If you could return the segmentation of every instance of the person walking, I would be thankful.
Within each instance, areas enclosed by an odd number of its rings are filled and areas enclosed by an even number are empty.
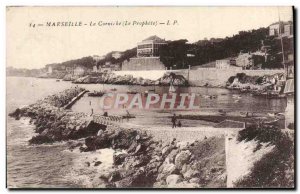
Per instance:
[[[182,127],[182,124],[180,120],[179,120],[177,125],[179,128]]]
[[[176,128],[176,124],[177,118],[175,113],[172,117],[171,122],[172,120],[172,128]]]

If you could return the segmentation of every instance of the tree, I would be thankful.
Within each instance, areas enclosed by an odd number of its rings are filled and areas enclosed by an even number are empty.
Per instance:
[[[186,56],[188,48],[187,40],[185,39],[180,39],[182,40],[171,41],[167,44],[162,46],[160,49],[160,60],[164,63],[166,67],[170,68],[171,67],[174,69],[179,69],[186,68],[187,66],[186,61],[187,63],[187,56]]]

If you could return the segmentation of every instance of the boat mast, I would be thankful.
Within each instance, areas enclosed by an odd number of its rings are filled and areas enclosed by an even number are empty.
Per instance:
[[[282,61],[284,68],[284,77],[286,81],[287,78],[286,67],[285,63],[284,50],[282,35],[281,28],[281,23],[279,9],[278,7],[278,11],[279,25],[279,35],[281,43],[282,60]]]

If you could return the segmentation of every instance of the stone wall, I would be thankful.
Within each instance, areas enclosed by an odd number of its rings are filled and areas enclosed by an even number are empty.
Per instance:
[[[204,85],[213,86],[224,86],[229,78],[229,77],[234,76],[238,73],[244,73],[250,76],[255,76],[272,75],[278,73],[283,73],[284,71],[283,69],[269,70],[242,70],[238,68],[222,69],[222,70],[214,68],[200,68],[202,69],[192,70],[185,69],[179,70],[165,70],[131,71],[119,71],[114,73],[121,75],[131,75],[134,77],[142,77],[146,79],[156,80],[163,76],[166,72],[173,72],[176,74],[184,76],[188,80],[191,85],[196,86],[206,86]]]
[[[225,69],[219,70],[213,68],[209,68],[205,69],[191,70],[188,74],[186,69],[181,72],[182,76],[183,75],[188,79],[190,84],[196,86],[202,86],[206,85],[213,86],[225,86],[226,83],[229,78],[229,77],[234,76],[238,73],[244,73],[247,75],[251,76],[255,76],[272,75],[278,73],[283,73],[284,71],[283,69],[275,70],[249,70],[229,69]]]
[[[165,68],[164,64],[160,61],[159,57],[144,57],[142,58],[132,58],[128,61],[124,61],[122,64],[122,71],[133,71],[150,70],[164,70]]]
[[[136,78],[143,77],[141,78],[147,79],[156,80],[162,77],[167,71],[165,70],[142,70],[138,71],[116,71],[114,72],[115,74],[120,76],[131,75]]]

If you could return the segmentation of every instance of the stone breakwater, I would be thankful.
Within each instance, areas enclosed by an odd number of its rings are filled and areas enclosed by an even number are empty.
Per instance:
[[[86,114],[82,113],[75,113],[67,110],[63,108],[67,104],[84,90],[83,88],[79,88],[74,88],[68,89],[57,94],[49,96],[42,100],[40,100],[35,103],[20,109],[19,108],[9,115],[17,119],[21,117],[30,117],[30,122],[36,126],[35,131],[38,135],[32,138],[29,142],[32,144],[36,144],[49,143],[57,141],[72,139],[76,139],[91,135],[97,133],[98,127],[106,127],[92,122],[92,118]]]
[[[34,144],[51,143],[57,141],[64,141],[85,138],[83,143],[75,143],[70,146],[70,150],[78,149],[82,152],[94,151],[100,149],[109,148],[115,150],[113,157],[113,168],[108,172],[99,173],[98,178],[108,187],[118,188],[139,187],[172,188],[226,187],[226,176],[224,138],[218,137],[213,137],[200,141],[196,141],[184,142],[174,139],[170,141],[155,141],[152,136],[143,131],[135,129],[124,129],[118,126],[111,126],[101,125],[93,122],[91,117],[83,113],[75,113],[62,108],[70,101],[82,92],[85,89],[79,88],[72,88],[58,94],[50,96],[31,105],[17,110],[9,115],[15,118],[28,117],[31,119],[31,123],[36,126],[35,130],[38,134],[29,141],[30,144]],[[101,168],[101,161],[97,161],[97,167]],[[90,168],[89,164],[86,168]]]

